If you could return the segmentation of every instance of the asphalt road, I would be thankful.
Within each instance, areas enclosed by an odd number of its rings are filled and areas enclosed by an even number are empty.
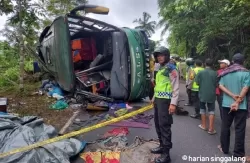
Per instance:
[[[212,157],[229,157],[232,155],[225,155],[221,154],[217,148],[217,145],[219,145],[221,120],[220,119],[218,106],[216,104],[216,115],[215,128],[217,131],[217,135],[210,135],[206,132],[200,129],[198,126],[200,124],[200,120],[196,119],[193,119],[188,116],[180,116],[174,115],[174,123],[172,127],[172,137],[173,147],[171,153],[172,163],[179,163],[192,162],[192,161],[186,161],[181,158],[185,156],[197,157],[201,157],[199,156],[206,157],[212,159]],[[140,129],[130,128],[128,138],[129,143],[132,143],[136,135],[137,136],[143,137],[146,139],[156,139],[157,137],[154,127],[153,119],[151,123],[153,128],[149,129]],[[98,135],[102,135],[107,131],[113,128],[108,126],[108,127],[101,128],[85,134],[83,137],[85,141],[93,141],[97,139]],[[250,121],[248,120],[247,128],[246,141],[246,154],[250,156]],[[179,105],[182,106],[187,102],[187,96],[185,90],[184,84],[181,84],[181,92],[180,99],[185,101],[180,101]],[[232,125],[231,140],[231,151],[233,151],[234,141],[234,130]],[[191,107],[183,107],[191,114],[193,113],[194,109]],[[81,163],[83,161],[78,160],[77,163]],[[197,161],[193,161],[199,163],[203,161]],[[153,113],[152,109],[149,113]]]

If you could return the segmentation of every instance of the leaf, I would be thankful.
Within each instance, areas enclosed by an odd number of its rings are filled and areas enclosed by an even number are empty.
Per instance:
[[[145,30],[145,31],[149,37],[150,36],[154,33],[155,33],[156,23],[157,25],[156,21],[149,21],[151,17],[151,15],[146,12],[143,12],[143,14],[142,18],[136,19],[132,22],[135,23],[136,23],[139,25],[134,28],[136,29],[140,29]]]

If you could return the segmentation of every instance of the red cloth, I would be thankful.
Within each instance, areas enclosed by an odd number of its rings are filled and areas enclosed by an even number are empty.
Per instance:
[[[220,90],[218,86],[216,89],[216,95],[220,95]],[[219,69],[217,72],[218,77],[220,74],[223,70],[224,69]]]
[[[80,157],[87,163],[120,163],[120,152],[88,152],[81,154]]]
[[[105,138],[113,136],[124,135],[124,136],[128,134],[129,132],[128,128],[126,127],[122,127],[124,128],[115,128],[112,130],[111,130],[104,134],[103,138]]]
[[[106,83],[102,82],[101,81],[99,89],[101,89],[105,88],[105,84]]]

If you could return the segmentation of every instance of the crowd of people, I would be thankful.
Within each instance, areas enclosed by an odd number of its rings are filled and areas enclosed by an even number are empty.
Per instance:
[[[235,134],[235,143],[233,152],[235,157],[245,157],[245,139],[246,123],[248,115],[248,91],[250,84],[250,72],[243,65],[245,60],[244,55],[237,53],[232,57],[232,64],[229,60],[225,59],[219,61],[220,69],[216,72],[213,68],[213,61],[210,59],[206,59],[204,67],[202,67],[202,62],[199,60],[194,60],[190,58],[186,60],[187,66],[186,86],[189,101],[185,106],[194,106],[195,112],[191,117],[194,118],[200,118],[202,123],[198,126],[203,130],[208,130],[208,134],[216,134],[216,131],[214,127],[215,111],[215,103],[217,99],[220,112],[221,123],[220,142],[222,144],[217,147],[225,154],[229,154],[230,138],[230,129],[234,120]],[[206,109],[208,110],[209,125],[207,129],[206,122]]]
[[[245,60],[244,55],[238,53],[233,56],[231,64],[228,59],[219,60],[218,63],[220,68],[215,72],[214,67],[213,60],[208,58],[204,63],[198,59],[195,60],[191,58],[186,59],[187,68],[186,71],[186,90],[188,97],[188,103],[184,105],[194,107],[194,113],[189,116],[193,118],[200,119],[201,123],[198,127],[211,135],[217,134],[217,132],[214,126],[215,116],[215,103],[218,102],[220,113],[221,125],[219,150],[225,154],[229,154],[230,138],[230,129],[234,120],[235,134],[235,141],[233,155],[235,157],[245,157],[245,135],[247,118],[249,114],[248,105],[248,91],[250,84],[250,72],[243,66]],[[170,162],[169,150],[172,148],[171,135],[172,113],[175,112],[179,96],[179,79],[182,74],[178,58],[171,58],[169,50],[164,47],[159,47],[154,53],[154,57],[156,62],[152,71],[154,78],[154,93],[151,97],[155,107],[155,127],[160,141],[160,145],[157,149],[152,149],[151,153],[161,153],[162,155],[155,162],[161,163]],[[207,116],[209,123],[208,127],[206,124]]]

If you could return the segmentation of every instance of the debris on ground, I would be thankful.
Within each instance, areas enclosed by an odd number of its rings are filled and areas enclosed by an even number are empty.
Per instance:
[[[105,139],[100,142],[99,143],[98,145],[100,149],[103,149],[116,151],[124,149],[124,147],[126,147],[128,143],[128,140],[126,136],[124,135],[116,135],[118,136],[109,137]]]
[[[134,117],[131,118],[131,121],[138,122],[146,124],[149,124],[152,118],[153,120],[154,116],[153,114],[149,114],[141,113],[143,114],[139,114]]]
[[[46,94],[50,97],[53,97],[57,99],[58,100],[65,98],[63,96],[63,94],[61,88],[58,86],[51,86],[53,87],[49,88],[49,92]]]
[[[149,126],[151,125],[138,122],[135,122],[127,120],[125,120],[123,121],[111,124],[108,126],[115,126],[124,127],[137,128],[141,128],[148,129],[151,127]]]
[[[133,107],[128,104],[124,103],[110,103],[109,106],[110,109],[115,110],[122,108],[131,109],[133,109]]]
[[[159,155],[153,154],[150,151],[150,150],[159,146],[159,142],[158,142],[154,140],[144,140],[141,138],[139,138],[137,137],[134,142],[130,147],[123,151],[121,153],[120,159],[120,163],[154,163],[155,158],[159,157]]]
[[[55,104],[54,103],[52,107],[50,107],[50,108],[58,110],[60,110],[64,109],[68,107],[65,103],[67,102],[63,101],[64,97],[63,91],[62,90],[57,82],[53,80],[49,79],[47,80],[42,81],[42,85],[39,90],[38,93],[38,94],[43,95],[43,94],[47,94],[48,97],[52,97],[58,100]]]
[[[77,116],[80,112],[80,110],[76,110],[73,115],[73,116],[70,117],[67,122],[61,129],[59,132],[60,135],[63,135],[69,126],[72,125],[72,124],[74,120],[74,118],[75,120]]]
[[[50,109],[58,110],[62,110],[68,108],[69,105],[63,100],[59,100],[57,101],[53,104],[50,106]]]
[[[81,158],[87,163],[120,163],[120,152],[86,152],[81,155]]]
[[[0,149],[0,153],[6,152],[32,144],[58,136],[58,134],[55,128],[49,125],[44,124],[43,120],[35,116],[26,116],[22,118],[9,114],[5,113],[5,115],[0,115],[0,142],[1,146]],[[49,144],[42,147],[36,148],[27,152],[19,153],[9,156],[2,158],[0,158],[0,162],[9,163],[23,162],[28,163],[44,163],[48,162],[59,163],[69,163],[69,158],[74,156],[84,149],[86,142],[82,142],[76,139],[71,138]]]
[[[106,111],[110,109],[108,107],[98,106],[91,104],[87,104],[86,110],[89,110],[94,111],[92,110],[97,111]]]
[[[19,116],[27,116],[34,115],[43,118],[44,122],[47,124],[53,125],[57,130],[59,130],[64,126],[68,119],[72,116],[74,111],[73,109],[55,110],[49,109],[50,105],[56,100],[45,96],[35,95],[31,95],[31,92],[35,92],[39,86],[41,84],[39,83],[33,83],[28,86],[26,85],[24,96],[23,94],[19,94],[17,91],[13,90],[6,92],[0,92],[0,97],[5,97],[8,99],[7,112]]]
[[[127,146],[127,144],[121,141],[125,141],[124,136],[119,136],[117,137],[111,137],[105,140],[105,141],[101,140],[91,144],[87,145],[83,153],[81,154],[80,155],[83,160],[87,163],[106,163],[104,159],[103,161],[104,156],[108,155],[108,159],[107,157],[105,157],[110,163],[111,159],[115,163],[144,163],[148,162],[149,163],[153,162],[155,158],[159,156],[159,155],[152,154],[150,153],[150,149],[154,148],[158,146],[159,146],[159,142],[155,140],[145,140],[136,136],[134,143],[129,146]],[[116,144],[114,143],[110,146],[111,145],[102,145],[108,141],[106,140],[113,140],[113,142],[117,142]]]
[[[70,104],[70,106],[69,107],[74,110],[79,110],[83,108],[83,105],[81,104]]]
[[[126,136],[129,132],[128,128],[126,127],[122,127],[124,128],[115,128],[111,130],[106,132],[103,136],[103,138],[111,137],[118,136]]]
[[[88,127],[100,123],[111,120],[118,117],[122,116],[126,114],[134,111],[140,108],[141,107],[133,107],[133,109],[120,108],[118,107],[115,109],[111,109],[107,112],[103,113],[104,112],[100,112],[93,116],[92,116],[91,112],[87,112],[81,113],[85,115],[84,117],[78,117],[74,120],[72,125],[70,127],[69,131],[81,129],[84,125],[84,127]],[[109,126],[125,127],[134,128],[139,128],[150,129],[152,125],[151,126],[150,122],[153,118],[153,116],[154,115],[150,114],[143,113],[126,120],[125,120],[115,123],[108,125]]]
[[[120,109],[114,112],[114,113],[116,117],[119,117],[124,115],[129,111],[126,109]]]

